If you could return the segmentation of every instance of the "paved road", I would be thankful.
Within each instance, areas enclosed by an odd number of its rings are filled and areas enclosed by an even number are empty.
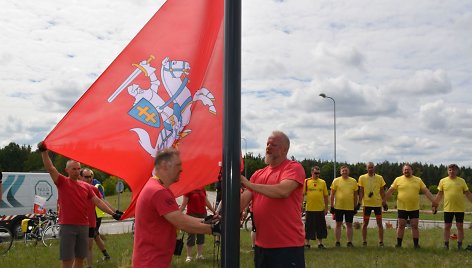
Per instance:
[[[124,221],[119,222],[112,220],[107,220],[102,223],[101,232],[105,234],[114,234],[127,233],[132,231],[132,219],[128,219]],[[420,220],[419,224],[419,228],[443,228],[444,226],[443,221]],[[385,219],[384,217],[383,222],[385,228],[396,228],[396,219]],[[328,214],[326,217],[327,226],[328,225],[332,228],[336,227],[335,226],[335,222],[332,218],[332,214]],[[216,198],[216,192],[209,191],[207,192],[208,198],[213,205]],[[371,216],[368,228],[377,228],[375,217]],[[362,223],[363,219],[359,216],[354,217],[354,222]],[[181,205],[182,197],[177,198],[177,203]],[[469,222],[465,222],[463,226],[469,226],[472,224]],[[455,225],[452,227],[455,228]]]

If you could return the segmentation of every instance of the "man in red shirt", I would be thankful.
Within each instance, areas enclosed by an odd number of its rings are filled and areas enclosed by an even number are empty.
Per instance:
[[[206,217],[207,213],[207,206],[213,214],[217,214],[215,210],[208,199],[204,188],[200,189],[197,189],[188,193],[183,196],[183,200],[180,209],[182,212],[187,208],[186,214],[190,216],[202,219]],[[205,234],[195,234],[189,233],[187,240],[187,255],[186,262],[191,262],[193,254],[193,247],[196,241],[197,247],[197,252],[196,259],[204,259],[203,252],[204,248],[203,247],[205,239]]]
[[[303,186],[306,175],[302,165],[295,161],[288,160],[287,156],[290,145],[289,138],[282,132],[275,130],[267,140],[265,161],[268,166],[255,172],[250,180],[241,175],[241,183],[249,190],[243,192],[241,198],[241,211],[252,201],[253,217],[257,228],[255,245],[255,267],[305,267],[304,258],[304,240],[305,236],[304,227],[301,217],[301,211],[303,195]]]
[[[45,142],[40,142],[38,146],[45,168],[49,173],[58,190],[59,200],[58,198],[59,208],[59,224],[61,225],[60,248],[61,268],[76,267],[83,267],[84,260],[87,256],[87,248],[89,224],[88,213],[88,206],[91,201],[98,207],[118,220],[121,216],[121,212],[110,209],[100,198],[95,195],[91,185],[79,180],[81,166],[79,162],[72,160],[67,161],[65,170],[68,175],[68,178],[59,173],[53,164],[49,156]]]
[[[179,153],[176,149],[169,148],[158,152],[155,159],[154,167],[154,172],[155,176],[150,178],[143,188],[138,198],[135,213],[135,233],[132,262],[134,267],[145,268],[149,267],[158,268],[162,267],[166,268],[170,267],[172,258],[176,243],[176,228],[189,233],[202,234],[221,234],[219,224],[204,224],[201,219],[195,218],[184,214],[180,211],[175,199],[174,195],[169,188],[173,183],[177,182],[182,171],[182,164]]]
[[[88,241],[87,267],[92,267],[93,261],[93,244],[94,240],[97,240],[98,233],[97,224],[96,208],[94,202],[89,202],[88,213],[89,224]],[[91,185],[93,177],[93,171],[88,168],[83,168],[80,172],[80,180],[85,182]],[[114,210],[108,202],[104,200],[101,193],[97,187],[92,187],[94,193],[97,197],[101,198],[110,209]],[[108,257],[109,258],[106,248],[104,251]],[[103,246],[103,241],[102,244]]]

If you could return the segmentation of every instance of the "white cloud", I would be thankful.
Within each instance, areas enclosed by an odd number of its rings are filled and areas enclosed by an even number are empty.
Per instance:
[[[452,161],[469,166],[468,157],[472,152],[469,140],[472,130],[470,98],[472,59],[470,28],[472,21],[472,11],[469,1],[374,1],[252,0],[242,2],[242,137],[246,137],[248,150],[263,154],[267,136],[275,129],[286,131],[292,138],[292,147],[289,153],[298,159],[309,158],[333,159],[333,102],[318,96],[322,92],[336,99],[338,161],[362,162],[379,160],[444,163]],[[26,1],[4,1],[0,10],[0,85],[1,113],[0,146],[12,141],[34,145],[41,140],[80,96],[106,68],[157,10],[164,1],[134,0],[111,1],[101,0],[68,1],[67,5],[52,0]]]
[[[394,81],[387,85],[388,91],[393,95],[400,94],[423,95],[430,95],[443,94],[448,93],[452,91],[452,87],[448,77],[444,70],[421,70],[416,72],[411,78],[404,80],[398,80]]]
[[[454,137],[460,136],[467,139],[472,133],[472,122],[470,119],[472,115],[472,109],[470,108],[460,109],[457,107],[441,99],[436,101],[424,104],[420,108],[420,112],[419,117],[421,121],[421,127],[426,131],[430,133],[436,133],[441,132],[447,135],[450,135]]]
[[[350,140],[360,142],[365,142],[363,143],[374,141],[381,141],[385,138],[383,133],[382,133],[380,129],[374,128],[367,126],[364,125],[356,128],[349,129],[342,134],[343,137]]]

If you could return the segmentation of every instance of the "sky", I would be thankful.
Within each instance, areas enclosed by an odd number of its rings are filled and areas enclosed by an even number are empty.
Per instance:
[[[472,2],[455,0],[380,1],[350,0],[329,1],[297,0],[242,0],[242,90],[241,124],[242,150],[263,155],[267,138],[273,130],[284,131],[291,139],[290,155],[298,160],[309,159],[334,160],[333,100],[318,96],[323,92],[336,101],[336,162],[418,162],[436,164],[456,163],[462,166],[471,166],[472,144],[472,96],[470,92],[472,85]],[[0,0],[0,148],[12,142],[36,146],[51,130],[161,6],[164,1],[130,0],[33,1]]]

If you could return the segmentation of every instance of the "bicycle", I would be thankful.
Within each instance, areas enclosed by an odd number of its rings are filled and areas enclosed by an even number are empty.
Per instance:
[[[59,224],[56,224],[49,226],[43,231],[42,236],[42,243],[47,247],[49,247],[53,245],[53,244],[57,244],[59,242],[60,234],[60,226]]]
[[[253,219],[253,215],[252,211],[250,211],[244,222],[244,229],[247,231],[252,231],[252,225],[249,224],[250,221],[251,223],[252,224]]]
[[[3,227],[0,227],[0,255],[6,254],[10,249],[12,245],[13,241],[13,236],[11,232],[7,229]]]
[[[57,225],[57,214],[49,210],[46,215],[37,215],[31,219],[26,219],[22,221],[22,230],[24,233],[24,241],[27,246],[37,246],[38,241],[42,241],[43,244],[47,247],[52,244],[48,242],[52,237],[56,238],[56,233],[54,233],[60,229],[58,228],[49,230],[49,234],[45,241],[43,238],[43,235],[45,230],[49,227]]]

